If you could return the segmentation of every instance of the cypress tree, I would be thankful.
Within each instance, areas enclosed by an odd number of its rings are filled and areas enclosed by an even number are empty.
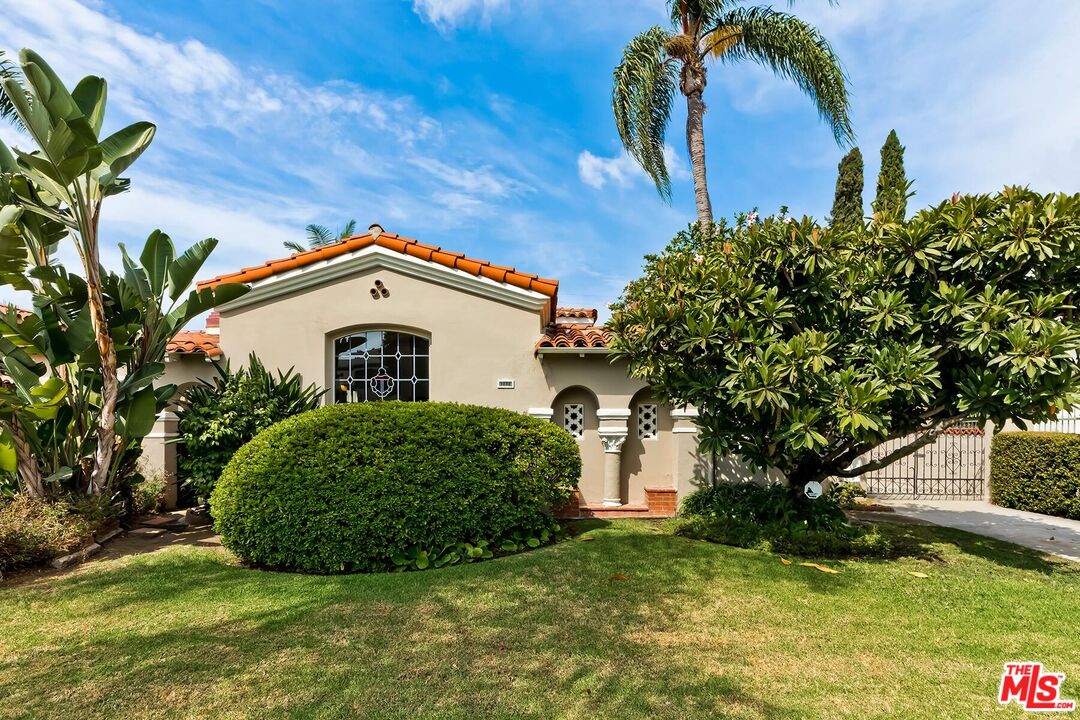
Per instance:
[[[831,215],[832,225],[836,230],[849,230],[861,227],[864,219],[862,195],[864,182],[863,158],[859,147],[855,147],[843,157],[838,166],[838,175],[835,190],[834,202]]]
[[[900,144],[896,131],[892,129],[881,149],[881,167],[878,180],[874,210],[884,216],[903,220],[906,216],[907,190],[908,186],[904,166],[904,147]]]

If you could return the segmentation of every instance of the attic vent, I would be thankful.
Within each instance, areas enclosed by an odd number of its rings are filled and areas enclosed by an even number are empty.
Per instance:
[[[503,390],[504,389],[515,389],[515,380],[510,378],[501,378],[497,380],[497,389]]]

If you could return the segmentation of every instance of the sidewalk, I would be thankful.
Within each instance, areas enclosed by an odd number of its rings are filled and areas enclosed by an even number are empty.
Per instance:
[[[1080,521],[1072,520],[994,506],[987,502],[977,501],[887,500],[882,502],[894,508],[896,514],[1007,541],[1080,563]]]

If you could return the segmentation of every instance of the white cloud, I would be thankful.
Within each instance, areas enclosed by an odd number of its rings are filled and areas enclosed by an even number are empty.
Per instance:
[[[508,4],[508,0],[414,0],[413,9],[421,18],[442,30],[446,30],[454,27],[466,20],[478,17],[482,23],[489,22],[494,12],[503,8]]]
[[[583,183],[597,189],[603,189],[609,182],[614,185],[624,187],[637,180],[648,180],[648,177],[638,164],[626,153],[610,157],[599,157],[587,150],[580,153],[577,160],[579,176]],[[674,147],[665,144],[664,149],[665,162],[671,179],[675,181],[687,180],[692,176]]]

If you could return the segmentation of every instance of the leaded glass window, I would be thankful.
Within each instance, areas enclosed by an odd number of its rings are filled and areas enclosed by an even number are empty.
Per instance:
[[[372,330],[349,335],[335,340],[335,401],[339,403],[389,400],[424,401],[429,400],[429,339],[397,331]]]

